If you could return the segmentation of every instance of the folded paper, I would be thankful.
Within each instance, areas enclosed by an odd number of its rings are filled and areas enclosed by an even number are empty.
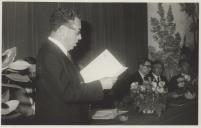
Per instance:
[[[129,111],[123,111],[115,109],[102,109],[104,110],[99,110],[95,112],[92,116],[92,119],[113,119],[119,115],[127,113]]]
[[[85,83],[87,83],[93,81],[98,80],[104,77],[117,77],[124,72],[127,68],[127,67],[122,66],[120,62],[106,49],[97,57],[90,63],[84,68],[81,70],[80,74],[81,74],[83,78]]]

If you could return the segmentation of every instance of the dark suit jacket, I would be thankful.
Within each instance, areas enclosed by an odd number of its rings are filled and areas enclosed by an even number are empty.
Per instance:
[[[101,83],[97,81],[85,84],[81,83],[81,77],[79,73],[76,69],[74,65],[68,58],[56,45],[51,42],[46,42],[41,48],[38,55],[37,62],[37,72],[38,78],[36,82],[36,121],[40,124],[84,124],[88,123],[88,102],[102,99],[103,95]]]
[[[176,84],[178,84],[177,80],[180,76],[181,77],[183,76],[180,74],[177,75],[172,77],[168,85],[168,88],[169,92],[176,92],[181,93],[185,91],[185,88],[181,88],[177,86],[179,85]]]

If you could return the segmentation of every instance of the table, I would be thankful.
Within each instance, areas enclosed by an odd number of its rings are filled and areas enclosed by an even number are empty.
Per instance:
[[[128,120],[124,122],[122,122],[117,118],[116,118],[112,120],[92,120],[91,123],[93,125],[197,125],[198,123],[198,101],[196,100],[192,100],[194,101],[189,100],[188,102],[187,100],[183,106],[174,106],[176,107],[171,106],[167,107],[167,109],[165,113],[159,118],[157,116],[153,115],[132,114],[128,113]],[[26,124],[30,125],[34,125],[35,123],[33,122],[34,118],[35,117],[20,117],[20,118],[9,120],[2,120],[2,124],[5,125],[9,125],[7,124],[13,125],[11,124],[19,125]]]
[[[198,123],[198,104],[197,100],[192,100],[194,101],[188,100],[181,106],[168,106],[166,111],[159,119],[157,116],[153,115],[131,114],[128,113],[128,120],[124,122],[122,122],[117,118],[116,118],[112,120],[92,120],[92,124],[95,125],[197,125]]]

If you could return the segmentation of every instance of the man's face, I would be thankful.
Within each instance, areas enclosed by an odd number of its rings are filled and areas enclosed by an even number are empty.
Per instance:
[[[151,63],[148,61],[144,62],[146,63],[140,65],[140,72],[144,74],[145,75],[147,75],[151,70]]]
[[[154,74],[159,76],[160,74],[161,76],[162,70],[162,65],[160,64],[155,64],[154,66],[153,64],[153,69],[152,70]]]
[[[81,31],[81,22],[79,18],[75,17],[74,20],[69,21],[69,23],[64,25],[65,27],[62,35],[64,36],[63,41],[63,43],[65,47],[67,50],[68,51],[72,50],[75,47],[79,40],[81,40],[82,37],[81,36],[80,29]]]

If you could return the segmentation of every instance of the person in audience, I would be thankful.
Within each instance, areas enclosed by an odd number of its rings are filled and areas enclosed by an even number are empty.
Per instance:
[[[196,79],[198,77],[196,77],[191,74],[191,70],[190,70],[191,68],[189,62],[187,60],[181,59],[183,60],[180,60],[178,65],[180,69],[180,73],[177,75],[171,78],[171,79],[168,85],[168,89],[171,95],[169,95],[173,98],[185,97],[187,99],[194,99],[196,95],[196,91],[197,89],[196,84],[197,86]]]
[[[121,100],[123,97],[131,95],[130,94],[130,88],[132,83],[134,82],[138,82],[138,84],[143,84],[144,81],[147,80],[147,75],[150,73],[151,69],[151,61],[149,59],[145,58],[141,59],[139,59],[138,62],[138,71],[137,71],[133,74],[132,74],[127,71],[124,76],[121,76],[123,77],[118,79],[120,79],[115,85],[112,90],[113,90],[113,99],[116,100]]]
[[[89,124],[88,107],[89,103],[93,101],[100,100],[103,98],[103,89],[111,89],[113,85],[116,81],[118,77],[106,77],[99,80],[88,83],[84,83],[72,60],[70,56],[69,51],[74,49],[78,42],[82,38],[80,33],[81,27],[81,21],[80,17],[76,11],[72,9],[66,9],[60,8],[53,13],[50,18],[51,32],[46,43],[45,41],[39,51],[37,58],[37,63],[36,96],[36,120],[38,124],[63,124],[61,125],[68,124]]]
[[[135,73],[132,77],[132,82],[138,82],[138,84],[143,84],[144,81],[147,80],[147,75],[150,73],[151,69],[151,61],[148,59],[142,59],[138,61],[138,71],[136,72]]]
[[[164,88],[167,92],[168,91],[167,84],[168,84],[167,80],[165,76],[163,76],[164,65],[161,61],[157,60],[153,62],[152,65],[152,69],[150,74],[152,81],[159,83],[160,82],[165,82]]]

